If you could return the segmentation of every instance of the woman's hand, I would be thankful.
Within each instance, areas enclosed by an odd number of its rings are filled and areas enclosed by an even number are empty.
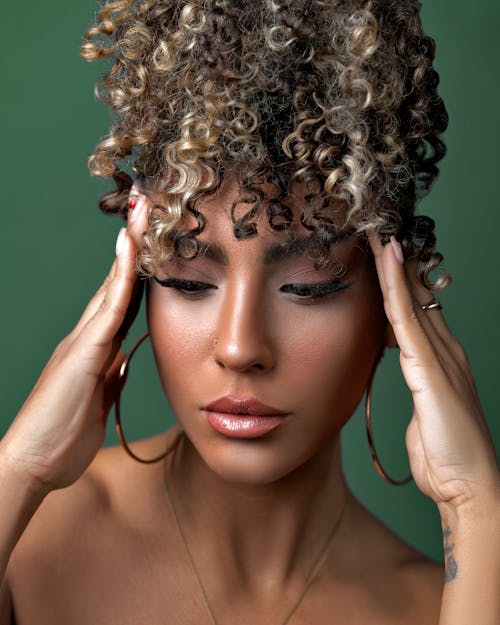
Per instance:
[[[117,389],[118,372],[124,357],[120,345],[138,309],[140,293],[136,272],[136,233],[122,229],[118,236],[116,258],[103,284],[91,300],[75,328],[58,345],[26,401],[0,443],[0,461],[32,483],[33,487],[46,494],[51,490],[68,486],[78,479],[97,453],[104,439],[107,415],[113,403]]]
[[[433,294],[422,285],[416,276],[416,261],[402,263],[403,257],[400,244],[394,238],[383,248],[378,237],[373,231],[368,237],[374,254],[386,312],[400,350],[400,362],[405,379],[413,395],[414,410],[406,438],[412,474],[419,489],[435,501],[442,510],[451,508],[455,512],[472,507],[481,502],[498,502],[500,498],[500,475],[493,446],[484,417],[471,371],[465,352],[449,330],[439,309],[423,310],[422,306],[433,300]]]

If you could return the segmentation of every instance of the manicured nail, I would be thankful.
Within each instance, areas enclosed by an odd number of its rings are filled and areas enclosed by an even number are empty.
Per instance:
[[[127,206],[128,206],[129,211],[133,211],[136,206],[140,196],[140,190],[139,185],[137,181],[135,181],[130,189],[129,194]]]
[[[128,221],[129,223],[133,223],[137,218],[142,211],[145,203],[146,197],[142,194],[135,196],[130,196],[128,206],[129,206]]]
[[[394,236],[391,236],[390,241],[396,258],[400,264],[404,264],[404,258],[402,249],[401,245]]]
[[[116,242],[116,256],[119,256],[123,248],[125,242],[126,230],[125,228],[121,228],[118,235]]]

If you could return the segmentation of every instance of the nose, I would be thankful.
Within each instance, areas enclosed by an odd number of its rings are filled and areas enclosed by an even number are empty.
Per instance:
[[[252,285],[244,280],[240,280],[229,286],[221,302],[216,335],[217,339],[214,349],[214,359],[219,366],[238,372],[253,372],[264,371],[274,368],[274,358],[269,333],[270,320],[265,309],[265,302],[262,291],[258,285]]]

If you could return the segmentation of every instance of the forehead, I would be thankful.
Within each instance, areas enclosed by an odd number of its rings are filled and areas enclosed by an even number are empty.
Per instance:
[[[217,191],[196,197],[189,208],[164,232],[169,240],[167,258],[184,266],[187,260],[191,267],[199,267],[206,262],[214,261],[220,266],[242,266],[267,268],[272,271],[291,266],[320,269],[347,264],[352,265],[355,257],[366,255],[367,247],[364,237],[357,235],[352,227],[346,223],[347,208],[343,205],[323,202],[319,193],[306,184],[291,184],[281,198],[290,218],[289,227],[282,229],[271,227],[270,220],[274,215],[277,193],[273,184],[262,184],[252,198],[236,177],[227,172]],[[148,184],[143,189],[154,204],[161,206],[156,215],[162,222],[165,218],[165,213],[173,215],[179,197],[171,196],[173,204],[170,209],[168,192],[156,192]],[[255,232],[243,237],[237,230],[239,223],[255,225]],[[158,221],[151,231],[154,238]],[[304,220],[304,215],[309,218],[309,222]]]
[[[347,230],[352,231],[346,223],[347,206],[339,201],[326,201],[319,193],[318,185],[292,182],[288,186],[286,193],[279,192],[276,186],[266,180],[249,188],[244,188],[235,173],[227,172],[216,192],[198,196],[192,204],[193,210],[186,210],[176,225],[176,230],[185,232],[195,229],[203,222],[203,231],[197,239],[225,239],[227,244],[232,240],[238,241],[251,239],[263,245],[279,240],[285,242],[314,233],[321,234],[325,240],[330,232],[334,243],[338,232],[344,235]],[[152,192],[148,194],[155,203],[165,207],[166,201],[164,195]]]

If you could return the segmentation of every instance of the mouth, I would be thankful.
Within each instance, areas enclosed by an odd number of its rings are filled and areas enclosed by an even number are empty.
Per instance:
[[[239,399],[227,394],[204,407],[203,411],[209,425],[219,433],[231,438],[259,438],[275,430],[284,423],[289,413],[285,412],[264,404],[251,396]]]

